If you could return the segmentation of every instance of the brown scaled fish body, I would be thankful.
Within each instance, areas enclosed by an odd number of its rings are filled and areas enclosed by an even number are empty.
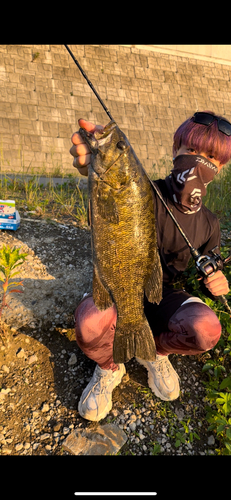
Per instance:
[[[96,306],[99,310],[103,310],[115,303],[117,310],[117,320],[113,348],[113,358],[116,363],[126,362],[134,356],[148,360],[155,360],[156,354],[154,338],[144,312],[144,292],[150,302],[159,303],[162,298],[162,272],[157,245],[152,188],[149,180],[142,166],[124,134],[114,122],[110,122],[104,129],[103,134],[92,134],[80,128],[80,133],[89,146],[92,154],[88,175],[89,214],[92,236],[93,268],[93,299]]]

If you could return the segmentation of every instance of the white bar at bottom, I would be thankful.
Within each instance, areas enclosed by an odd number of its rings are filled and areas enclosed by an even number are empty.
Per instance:
[[[157,492],[76,492],[74,493],[75,495],[86,496],[129,496],[150,496],[157,495]]]

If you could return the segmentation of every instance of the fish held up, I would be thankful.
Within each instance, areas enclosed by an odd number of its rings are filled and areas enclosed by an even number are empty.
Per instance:
[[[158,252],[153,199],[153,193],[150,180],[125,135],[113,120],[105,126],[102,134],[88,132],[81,128],[79,132],[90,148],[92,155],[88,173],[89,220],[91,228],[93,263],[93,299],[96,306],[99,310],[104,310],[115,304],[117,311],[117,320],[113,348],[113,358],[115,363],[122,363],[128,361],[134,356],[147,360],[154,361],[156,357],[156,349],[152,331],[144,313],[144,293],[150,302],[160,303],[162,296],[162,269]]]

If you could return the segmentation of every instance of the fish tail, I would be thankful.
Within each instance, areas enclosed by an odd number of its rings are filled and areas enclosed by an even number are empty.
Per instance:
[[[156,348],[153,334],[147,321],[146,319],[143,324],[141,326],[141,330],[136,334],[135,339],[135,356],[149,361],[155,361],[156,357]]]
[[[138,357],[145,360],[154,361],[156,358],[156,349],[153,334],[148,323],[146,319],[137,324],[132,323],[128,323],[121,325],[121,326],[117,324],[115,334],[113,348],[113,359],[115,363],[124,363],[128,361],[133,357]]]

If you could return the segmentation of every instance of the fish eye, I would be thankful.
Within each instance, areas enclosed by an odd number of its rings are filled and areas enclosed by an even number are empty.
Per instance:
[[[126,149],[126,143],[123,141],[119,141],[117,144],[117,148],[122,150]]]

